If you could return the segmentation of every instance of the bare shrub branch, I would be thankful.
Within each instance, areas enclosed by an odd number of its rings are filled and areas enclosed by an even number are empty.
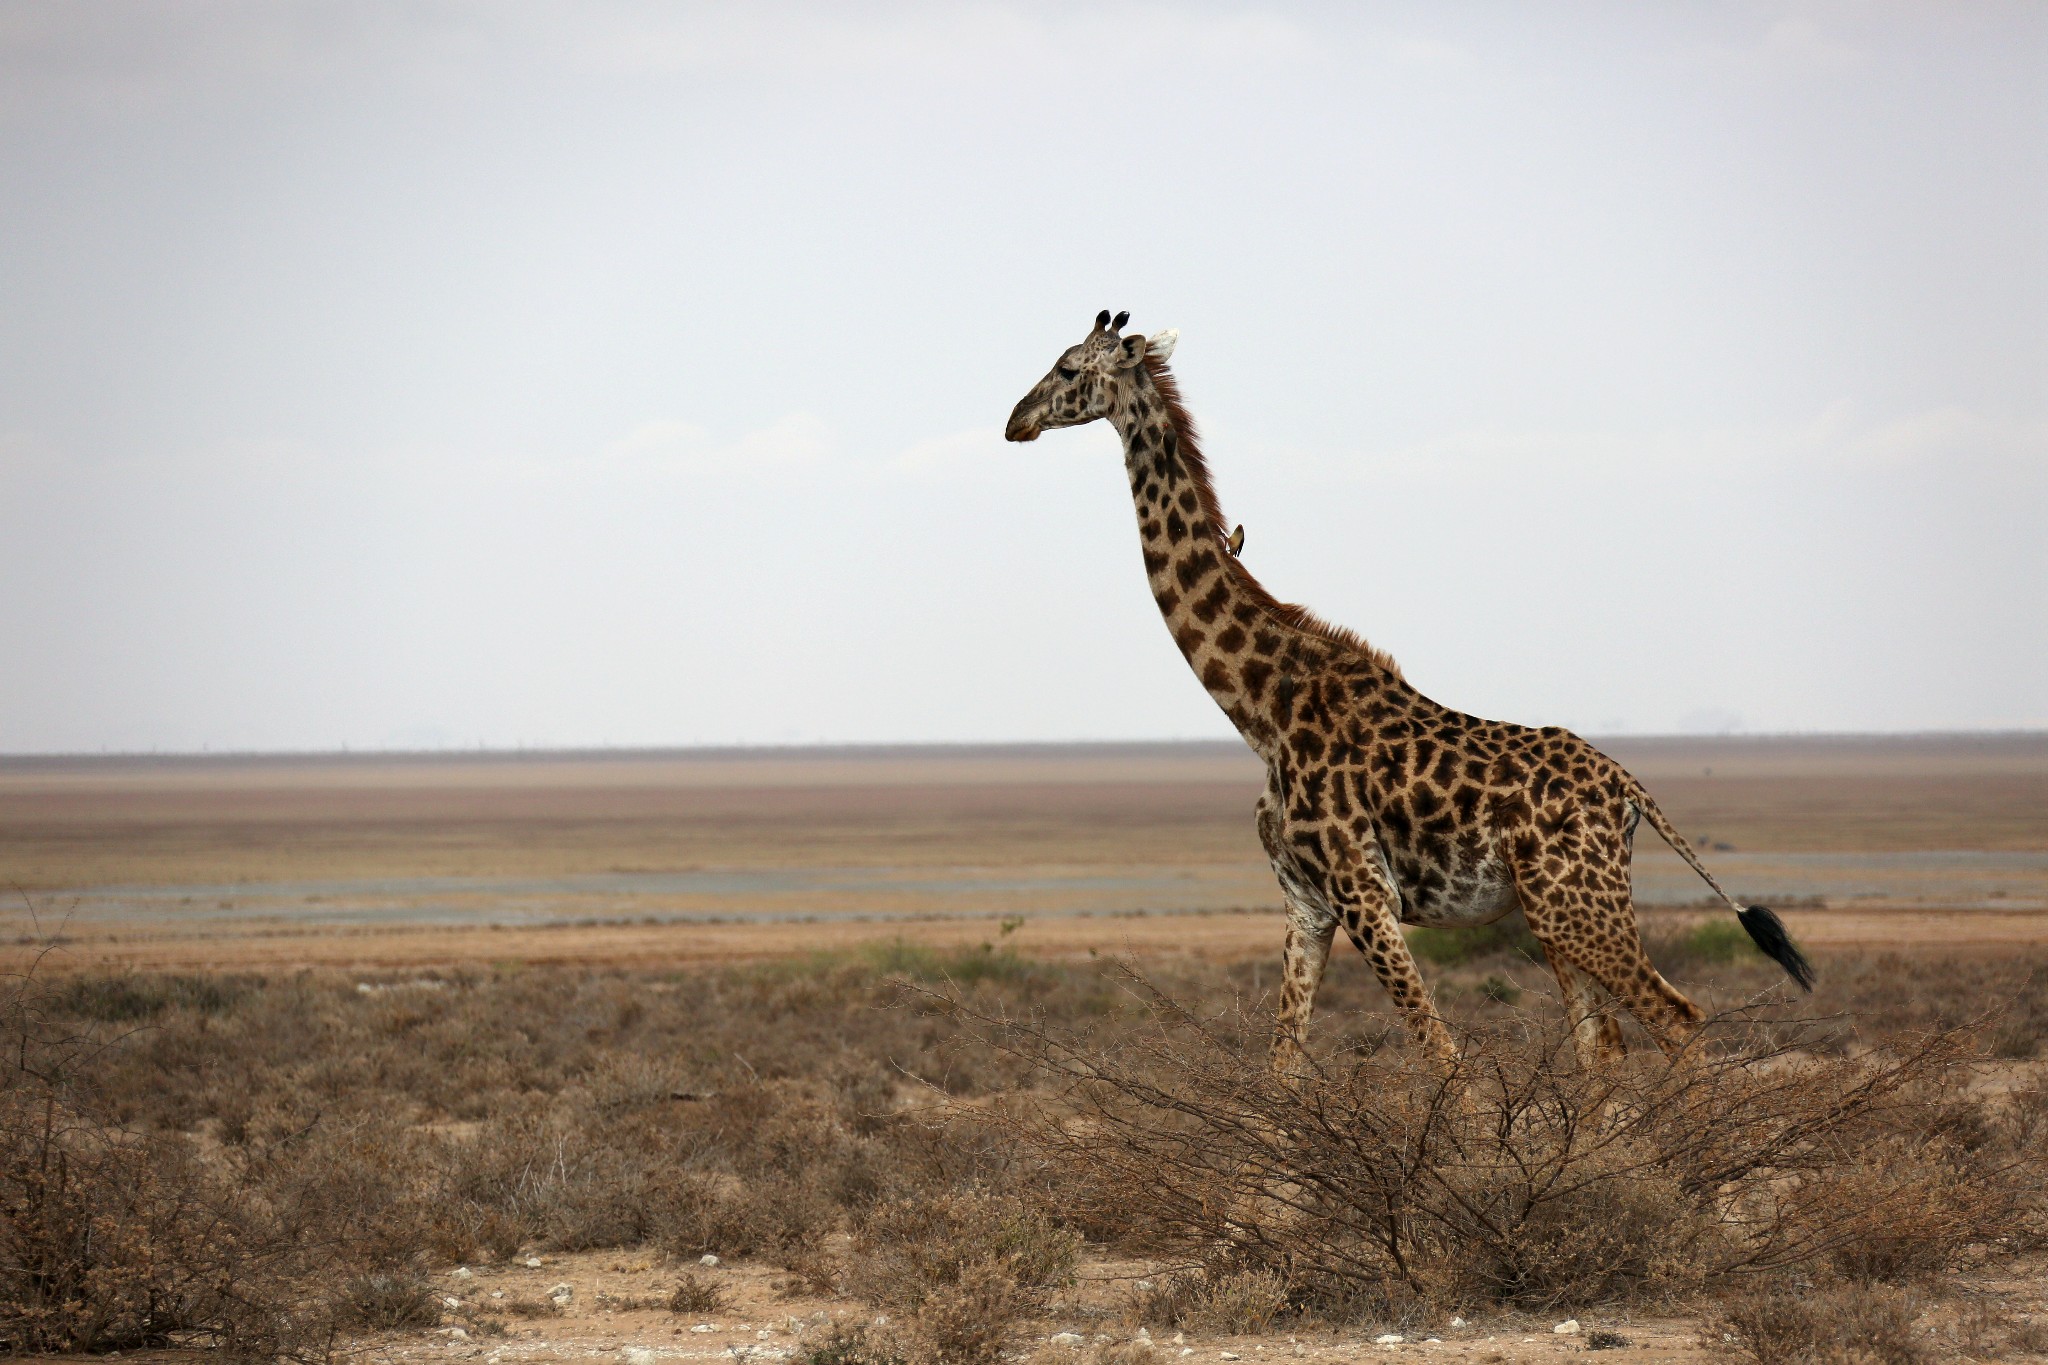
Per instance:
[[[1299,1307],[1368,1290],[1445,1304],[1478,1296],[1526,1308],[1666,1299],[1751,1276],[1818,1264],[1877,1279],[1944,1268],[1994,1253],[2022,1227],[2039,1191],[2038,1164],[1996,1134],[1964,1087],[1979,1051],[1976,1028],[1936,1030],[1854,1059],[1800,1052],[1798,1031],[1777,1020],[1766,1035],[1695,1051],[1676,1066],[1649,1055],[1591,1074],[1574,1064],[1563,1023],[1532,1020],[1467,1038],[1449,1074],[1404,1050],[1325,1060],[1291,1083],[1275,1077],[1262,1054],[1221,1040],[1248,1030],[1214,1027],[1125,968],[1126,981],[1152,1008],[1150,1029],[1119,1029],[1113,1048],[1036,1020],[981,1015],[956,1000],[952,1012],[977,1041],[1028,1062],[1050,1092],[1039,1102],[978,1108],[965,1117],[998,1127],[1051,1168],[1064,1214],[1101,1235],[1217,1273],[1256,1267],[1284,1274]]]

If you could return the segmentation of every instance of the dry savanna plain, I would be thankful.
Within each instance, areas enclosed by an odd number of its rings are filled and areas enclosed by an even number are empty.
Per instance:
[[[2045,1358],[2048,1331],[2048,735],[1609,740],[1739,897],[1777,906],[1820,972],[1813,996],[1792,992],[1676,859],[1645,835],[1634,872],[1644,935],[1664,972],[1720,1015],[1694,1056],[1674,1068],[1631,1025],[1628,1063],[1585,1073],[1561,1034],[1553,980],[1525,929],[1418,933],[1412,942],[1465,1051],[1451,1075],[1414,1056],[1370,973],[1340,946],[1325,987],[1308,1074],[1280,1084],[1262,1064],[1282,919],[1249,819],[1262,774],[1234,744],[703,752],[0,759],[0,884],[8,889],[0,1155],[0,1340],[13,1352],[412,1360],[794,1361],[794,1365],[1167,1365],[1293,1359],[1896,1361]]]

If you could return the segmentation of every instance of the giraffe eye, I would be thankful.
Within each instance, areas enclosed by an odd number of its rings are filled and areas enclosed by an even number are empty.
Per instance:
[[[1062,366],[1058,366],[1057,371],[1063,379],[1070,381],[1078,377],[1078,369]]]

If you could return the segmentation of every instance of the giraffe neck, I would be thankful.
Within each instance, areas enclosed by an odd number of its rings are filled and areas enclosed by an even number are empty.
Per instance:
[[[1170,373],[1144,365],[1110,419],[1122,437],[1149,585],[1171,634],[1198,679],[1252,747],[1271,760],[1307,703],[1304,683],[1348,645],[1357,645],[1358,660],[1392,676],[1391,662],[1344,633],[1322,625],[1300,609],[1276,602],[1224,545],[1227,532],[1188,418],[1179,406]]]

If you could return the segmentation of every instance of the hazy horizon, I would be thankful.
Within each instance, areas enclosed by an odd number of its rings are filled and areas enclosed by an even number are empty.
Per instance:
[[[869,751],[880,753],[935,750],[1134,749],[1209,746],[1250,751],[1236,735],[1139,738],[810,742],[746,744],[408,748],[126,750],[0,752],[0,763],[101,759],[424,759],[473,757],[486,759],[672,756],[741,756]],[[1585,735],[1595,743],[1684,744],[1889,743],[2021,740],[2048,740],[2048,727],[2001,730],[1738,732],[1637,732]]]
[[[1006,446],[1008,409],[1104,306],[1183,333],[1175,363],[1250,567],[1274,592],[1362,632],[1435,700],[1473,714],[1600,735],[2033,732],[2048,713],[2048,7],[2015,3],[1435,4],[788,5],[264,3],[49,5],[0,0],[0,753],[430,751],[1231,738],[1146,595],[1114,434],[1100,425]]]

